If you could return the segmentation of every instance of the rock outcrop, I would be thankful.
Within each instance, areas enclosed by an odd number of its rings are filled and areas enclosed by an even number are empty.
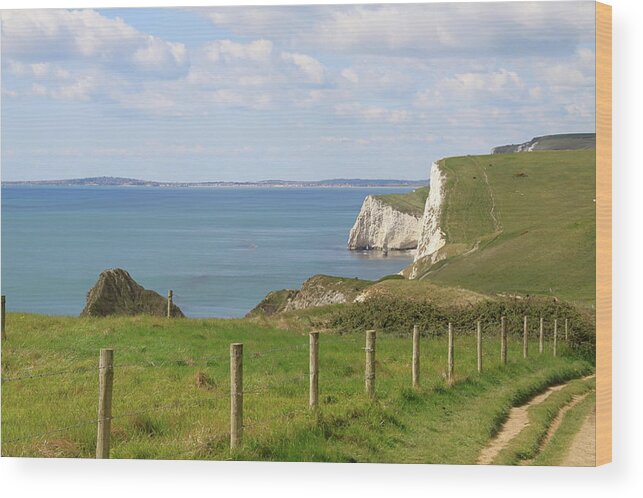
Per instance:
[[[430,183],[431,187],[427,198],[419,233],[417,248],[412,269],[409,276],[411,278],[417,278],[417,263],[421,260],[430,265],[445,257],[438,252],[446,243],[446,239],[442,224],[442,219],[443,207],[445,196],[445,189],[446,175],[442,170],[439,161],[433,163],[431,170]]]
[[[304,282],[299,290],[286,289],[270,292],[247,316],[263,315],[268,316],[282,312],[293,311],[334,304],[353,303],[360,294],[375,282],[366,280],[320,275],[315,275]]]
[[[377,249],[384,250],[411,250],[417,247],[419,229],[422,216],[421,213],[412,213],[399,210],[376,196],[369,195],[365,199],[354,225],[349,233],[348,246],[351,250]]]
[[[167,299],[154,291],[143,288],[125,270],[117,268],[103,271],[99,276],[98,280],[92,289],[88,292],[86,304],[80,316],[138,315],[143,314],[158,316],[167,316]],[[179,307],[173,304],[172,306],[171,315],[175,317],[185,317]]]
[[[281,289],[283,290],[272,291],[264,297],[260,303],[247,314],[247,316],[263,315],[264,316],[271,316],[277,313],[284,311],[287,305],[296,297],[299,292],[298,290],[286,289]]]
[[[334,304],[339,304],[351,302],[372,282],[363,280],[329,276],[325,275],[316,275],[305,281],[301,288],[297,293],[285,306],[284,311],[290,311]]]

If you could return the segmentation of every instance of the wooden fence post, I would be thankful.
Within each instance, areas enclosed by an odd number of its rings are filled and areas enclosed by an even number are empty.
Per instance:
[[[6,296],[2,294],[1,299],[1,310],[0,324],[1,340],[6,340],[5,322],[6,300]]]
[[[376,336],[375,330],[368,330],[366,333],[366,345],[365,350],[366,354],[365,375],[365,387],[367,395],[373,400],[375,397],[375,358]]]
[[[99,393],[96,453],[96,459],[108,459],[110,455],[111,415],[112,403],[113,377],[113,349],[101,349],[99,363]]]
[[[172,316],[173,296],[173,291],[169,289],[168,293],[167,302],[167,318],[171,318]]]
[[[544,349],[544,321],[543,317],[540,317],[539,336],[539,353],[542,354]]]
[[[315,411],[318,407],[319,389],[319,366],[318,362],[319,346],[319,332],[311,332],[309,335],[309,375],[310,373],[309,382],[309,408]]]
[[[415,324],[413,329],[412,348],[412,384],[415,388],[419,387],[420,383],[420,336],[419,327]]]
[[[553,357],[557,356],[557,328],[558,323],[557,319],[554,319],[554,323],[553,342]]]
[[[448,328],[448,354],[447,377],[448,384],[452,384],[454,380],[454,341],[452,325],[449,321]]]
[[[528,357],[528,318],[525,314],[524,318],[523,331],[523,357],[526,358]]]
[[[568,342],[568,334],[569,330],[568,325],[569,320],[566,317],[565,322],[565,342]]]
[[[502,315],[501,320],[501,363],[506,366],[507,360],[507,340],[506,321],[506,317]]]
[[[239,343],[234,343],[230,345],[230,371],[231,393],[230,416],[230,448],[234,449],[241,445],[243,434],[243,344]]]
[[[482,336],[481,323],[479,319],[477,322],[477,365],[478,373],[482,373]]]

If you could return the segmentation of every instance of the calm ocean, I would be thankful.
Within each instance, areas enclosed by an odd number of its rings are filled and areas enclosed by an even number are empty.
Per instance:
[[[346,247],[348,233],[367,194],[402,192],[410,189],[313,188],[309,189],[271,188],[188,188],[180,189],[121,187],[48,187],[4,186],[2,190],[2,293],[7,295],[8,310],[76,316],[83,309],[86,293],[103,269],[114,267],[124,268],[142,285],[164,295],[170,288],[174,290],[176,302],[189,317],[239,317],[248,312],[271,290],[299,287],[304,280],[317,273],[374,279],[399,271],[411,261],[410,256],[392,255],[385,258],[350,252]]]

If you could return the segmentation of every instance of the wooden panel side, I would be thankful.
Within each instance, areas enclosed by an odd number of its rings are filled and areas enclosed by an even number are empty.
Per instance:
[[[596,181],[596,330],[597,337],[596,356],[596,387],[597,391],[596,406],[596,465],[608,464],[612,459],[612,176],[612,8],[608,5],[596,3],[596,166],[597,170]]]

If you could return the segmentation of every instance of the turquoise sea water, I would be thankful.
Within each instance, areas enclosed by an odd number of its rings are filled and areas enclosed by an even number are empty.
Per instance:
[[[348,234],[365,196],[369,194],[402,192],[408,189],[316,188],[307,189],[263,188],[175,188],[2,186],[2,293],[7,295],[8,310],[67,315],[79,314],[84,305],[86,293],[102,270],[113,267],[125,268],[141,285],[166,295],[167,289],[174,289],[176,303],[191,317],[242,317],[271,290],[299,287],[304,280],[317,273],[374,279],[399,271],[410,262],[411,256],[391,255],[386,258],[348,251],[346,245]]]

